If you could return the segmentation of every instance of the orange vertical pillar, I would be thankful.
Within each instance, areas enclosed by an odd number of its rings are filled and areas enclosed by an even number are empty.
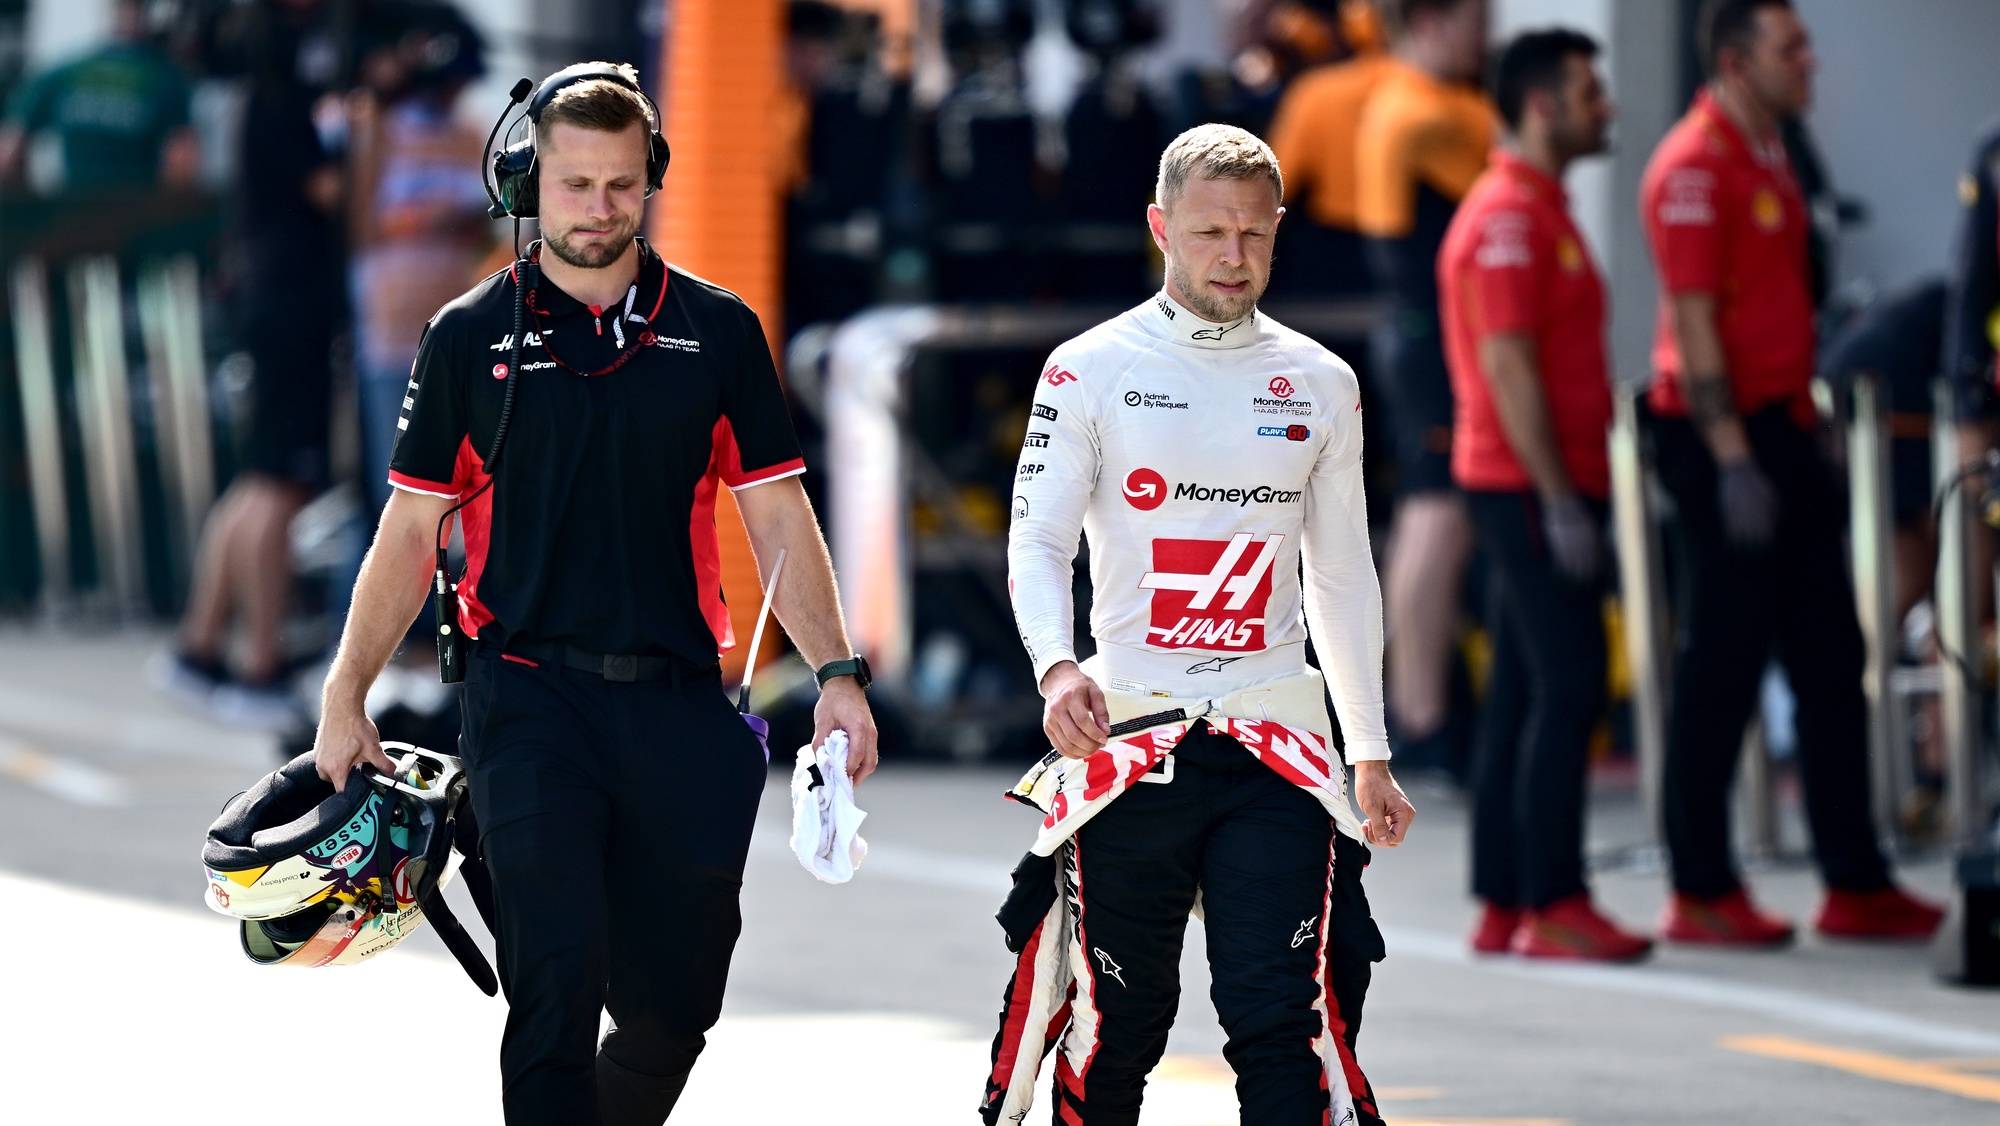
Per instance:
[[[673,153],[662,195],[650,210],[651,238],[669,260],[735,291],[760,315],[774,353],[780,348],[781,243],[780,154],[774,149],[772,122],[782,94],[783,0],[661,0],[669,6],[669,36],[662,55],[664,129]],[[732,503],[718,505],[717,516],[724,585],[739,645],[723,660],[726,679],[742,670],[761,597],[759,576],[737,510]],[[768,630],[765,648],[769,652],[777,631]]]

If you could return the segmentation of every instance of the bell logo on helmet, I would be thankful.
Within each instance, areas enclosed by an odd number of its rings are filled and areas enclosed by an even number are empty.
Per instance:
[[[330,867],[337,868],[349,868],[365,856],[365,851],[360,844],[352,844],[334,856],[330,863]]]

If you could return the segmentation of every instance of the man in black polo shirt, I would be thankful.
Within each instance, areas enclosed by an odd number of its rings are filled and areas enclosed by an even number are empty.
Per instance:
[[[500,1052],[508,1123],[662,1123],[720,1010],[729,958],[741,924],[737,896],[766,763],[758,741],[721,691],[717,652],[734,644],[719,584],[714,508],[720,487],[732,490],[765,572],[781,548],[789,552],[774,606],[795,644],[822,676],[814,742],[841,728],[851,737],[856,781],[876,765],[864,663],[852,660],[823,539],[797,476],[804,468],[759,319],[736,295],[665,264],[636,233],[662,158],[650,158],[654,122],[629,66],[595,78],[561,71],[535,97],[535,170],[543,237],[522,266],[497,273],[436,313],[421,341],[388,477],[396,488],[361,574],[339,655],[328,677],[317,752],[321,773],[340,787],[358,762],[389,768],[361,701],[422,603],[434,567],[441,522],[461,501],[468,566],[457,592],[461,627],[476,639],[465,681],[463,753],[496,899],[499,963],[511,1010]],[[505,400],[516,300],[526,299],[519,373],[501,460],[487,489],[486,463]],[[617,1025],[593,1052],[603,1009]]]

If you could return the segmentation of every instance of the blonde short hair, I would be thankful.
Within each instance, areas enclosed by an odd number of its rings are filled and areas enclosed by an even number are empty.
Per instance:
[[[615,133],[621,132],[637,122],[645,132],[659,127],[645,99],[635,92],[639,85],[639,75],[631,64],[598,62],[588,65],[613,70],[631,83],[631,88],[606,79],[589,79],[563,88],[544,106],[538,123],[537,142],[545,145],[549,130],[556,124],[565,123],[582,128]]]
[[[1170,208],[1181,195],[1190,176],[1197,175],[1206,179],[1246,179],[1258,176],[1269,177],[1277,199],[1283,199],[1283,183],[1278,161],[1270,147],[1255,135],[1238,127],[1210,122],[1190,129],[1174,139],[1162,154],[1156,186],[1156,202],[1163,208]]]

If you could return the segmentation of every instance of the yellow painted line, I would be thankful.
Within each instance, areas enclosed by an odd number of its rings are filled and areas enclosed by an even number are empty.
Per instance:
[[[1936,1064],[1775,1036],[1737,1036],[1724,1038],[1720,1043],[1722,1047],[1739,1052],[1816,1065],[1886,1082],[1929,1089],[1980,1101],[2000,1103],[2000,1079],[1959,1073]]]
[[[1374,1091],[1378,1101],[1434,1101],[1444,1096],[1444,1089],[1432,1087],[1376,1087]]]
[[[35,750],[22,746],[0,749],[0,772],[21,782],[29,784],[39,783],[46,778],[53,764],[48,757]]]
[[[1958,1070],[1983,1071],[2000,1071],[2000,1057],[1948,1057],[1924,1061],[1934,1066]]]
[[[101,807],[118,806],[128,803],[128,787],[116,777],[80,762],[48,754],[37,748],[0,733],[0,780],[8,780],[32,787],[81,805]]]
[[[1234,1083],[1234,1072],[1221,1057],[1202,1055],[1165,1055],[1150,1074],[1151,1079],[1161,1081]]]

